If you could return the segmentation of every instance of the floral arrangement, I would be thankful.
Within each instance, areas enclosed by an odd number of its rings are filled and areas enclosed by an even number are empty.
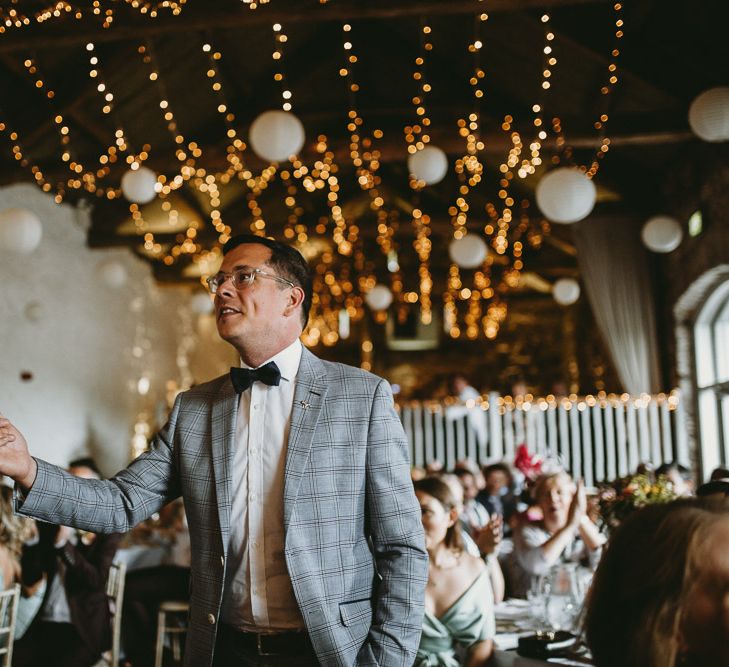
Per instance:
[[[598,500],[600,515],[603,524],[609,531],[618,526],[623,519],[636,510],[650,504],[658,504],[671,502],[678,497],[674,490],[671,482],[665,477],[661,476],[656,479],[644,474],[639,474],[618,479],[601,486],[598,493]]]
[[[520,444],[517,449],[514,463],[514,467],[521,472],[528,481],[533,482],[541,474],[543,462],[542,458],[536,454],[530,454],[525,444]]]

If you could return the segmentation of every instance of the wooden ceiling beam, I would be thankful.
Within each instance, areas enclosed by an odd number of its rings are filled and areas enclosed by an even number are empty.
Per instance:
[[[167,19],[160,18],[140,24],[117,25],[104,31],[98,26],[81,28],[76,24],[75,30],[54,32],[49,29],[50,23],[42,25],[41,29],[24,28],[20,37],[5,36],[0,42],[0,52],[9,52],[84,44],[90,41],[97,43],[130,40],[136,40],[168,34],[213,29],[233,29],[281,22],[288,25],[296,23],[380,19],[389,19],[412,16],[430,16],[468,14],[475,14],[482,10],[490,13],[513,12],[606,3],[610,0],[489,0],[482,8],[473,0],[432,1],[417,3],[390,3],[379,7],[348,6],[338,2],[318,9],[309,8],[298,11],[264,9],[256,11],[207,11],[195,16],[189,9],[180,16]]]

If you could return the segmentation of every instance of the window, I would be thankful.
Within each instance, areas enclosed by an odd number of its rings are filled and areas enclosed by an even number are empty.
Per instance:
[[[694,333],[699,431],[704,471],[709,472],[716,467],[729,465],[729,281],[725,281],[717,287],[704,304],[696,321]]]

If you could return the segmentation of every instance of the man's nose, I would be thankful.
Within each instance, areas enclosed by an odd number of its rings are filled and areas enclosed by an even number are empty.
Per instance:
[[[223,282],[218,285],[217,294],[228,296],[235,295],[235,288],[232,281],[233,275],[229,274],[225,276]]]

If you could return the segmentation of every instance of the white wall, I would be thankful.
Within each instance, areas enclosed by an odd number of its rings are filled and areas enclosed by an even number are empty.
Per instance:
[[[10,418],[25,434],[33,454],[63,466],[80,455],[93,454],[105,474],[110,474],[130,461],[130,441],[138,415],[145,410],[151,420],[165,413],[166,382],[181,381],[177,350],[187,347],[194,382],[201,382],[223,373],[237,359],[229,347],[217,339],[211,319],[185,316],[191,290],[179,287],[158,287],[152,277],[150,267],[127,250],[91,250],[84,245],[89,213],[65,204],[59,205],[31,184],[0,188],[0,210],[14,206],[31,210],[43,221],[43,238],[37,250],[26,256],[16,256],[0,249],[0,412]],[[125,286],[109,289],[96,275],[99,262],[112,259],[124,265],[128,276]],[[149,393],[142,397],[136,389],[140,375],[147,374],[151,383]],[[21,380],[22,372],[32,373],[32,380]],[[141,357],[133,355],[135,346],[142,349]]]

